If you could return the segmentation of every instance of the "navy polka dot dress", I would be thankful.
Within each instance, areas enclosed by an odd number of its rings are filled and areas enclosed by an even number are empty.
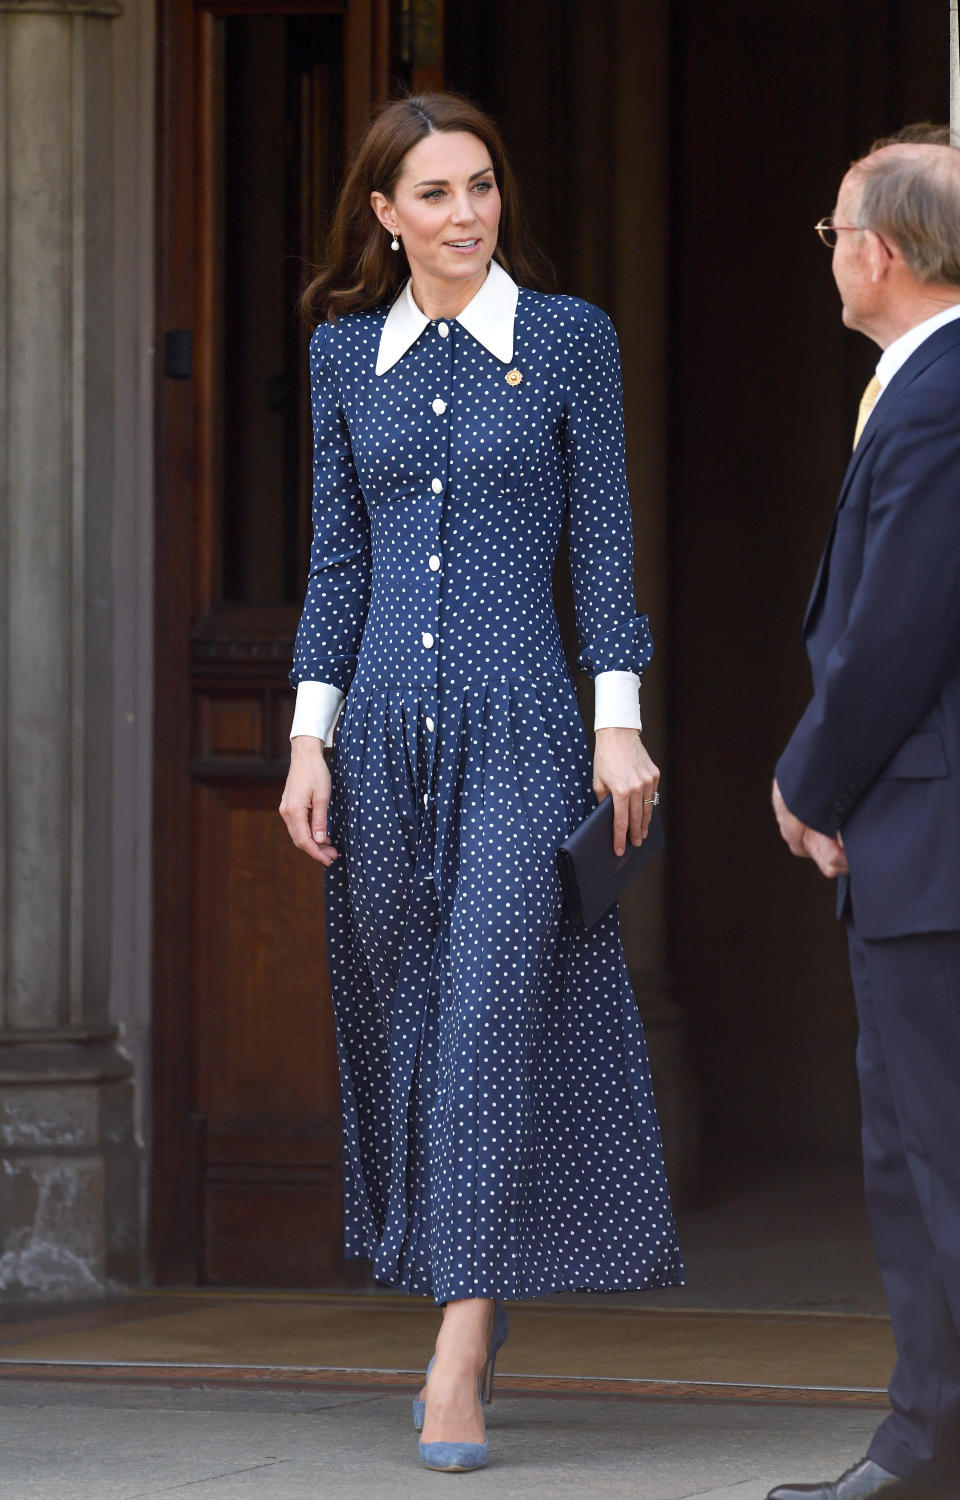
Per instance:
[[[487,285],[492,312],[512,290],[515,315],[506,339],[476,337],[483,295],[455,321],[428,321],[407,295],[399,345],[390,350],[387,307],[320,325],[310,343],[315,451],[314,544],[291,681],[327,683],[347,694],[335,737],[330,832],[341,858],[325,873],[328,946],[340,1063],[347,1255],[370,1257],[377,1280],[437,1300],[473,1297],[526,1298],[575,1289],[622,1290],[679,1284],[683,1277],[641,1024],[625,964],[615,910],[586,933],[565,920],[556,870],[555,847],[594,805],[590,756],[552,605],[552,573],[565,515],[584,670],[640,672],[653,654],[646,618],[635,613],[618,348],[607,316],[580,300],[519,290],[494,263]]]

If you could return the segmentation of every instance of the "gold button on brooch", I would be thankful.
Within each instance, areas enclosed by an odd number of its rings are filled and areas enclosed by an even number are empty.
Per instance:
[[[513,368],[506,373],[506,381],[510,386],[515,387],[519,385],[523,379],[523,375],[519,369]]]

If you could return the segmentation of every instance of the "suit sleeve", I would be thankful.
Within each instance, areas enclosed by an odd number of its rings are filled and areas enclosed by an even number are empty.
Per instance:
[[[931,710],[948,678],[960,669],[960,408],[955,390],[923,381],[899,398],[904,411],[875,438],[862,569],[845,629],[831,651],[816,689],[777,767],[777,778],[788,808],[806,824],[833,835],[896,750]]]
[[[611,322],[600,310],[586,305],[574,340],[565,417],[565,450],[571,567],[577,628],[581,647],[578,666],[595,678],[608,672],[640,674],[654,655],[647,616],[637,613],[634,596],[632,515],[626,479],[622,385],[618,342]]]
[[[345,418],[339,402],[335,371],[329,345],[330,324],[321,324],[315,331],[310,344],[311,400],[314,436],[313,536],[305,601],[295,641],[291,685],[296,687],[302,682],[321,683],[345,695],[352,680],[369,602],[370,582],[370,530]]]

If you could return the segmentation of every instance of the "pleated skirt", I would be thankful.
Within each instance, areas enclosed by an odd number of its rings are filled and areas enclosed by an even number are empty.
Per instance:
[[[574,927],[563,914],[555,847],[594,805],[588,749],[572,683],[502,676],[445,688],[352,685],[335,743],[330,828],[341,857],[326,874],[327,937],[340,1071],[347,1255],[369,1258],[378,1281],[443,1302],[464,1297],[528,1298],[570,1290],[637,1290],[683,1283],[683,1269],[668,1189],[642,1025],[625,963],[615,909],[588,932]]]

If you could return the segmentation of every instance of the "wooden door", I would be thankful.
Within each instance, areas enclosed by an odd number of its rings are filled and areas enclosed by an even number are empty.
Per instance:
[[[160,1283],[316,1286],[344,1281],[336,1064],[324,945],[321,872],[294,850],[276,811],[286,767],[293,697],[286,682],[309,544],[310,444],[306,341],[294,307],[306,265],[316,260],[347,144],[387,85],[389,0],[166,1],[160,5],[160,184],[158,256],[158,356],[153,1240],[154,1274]]]

